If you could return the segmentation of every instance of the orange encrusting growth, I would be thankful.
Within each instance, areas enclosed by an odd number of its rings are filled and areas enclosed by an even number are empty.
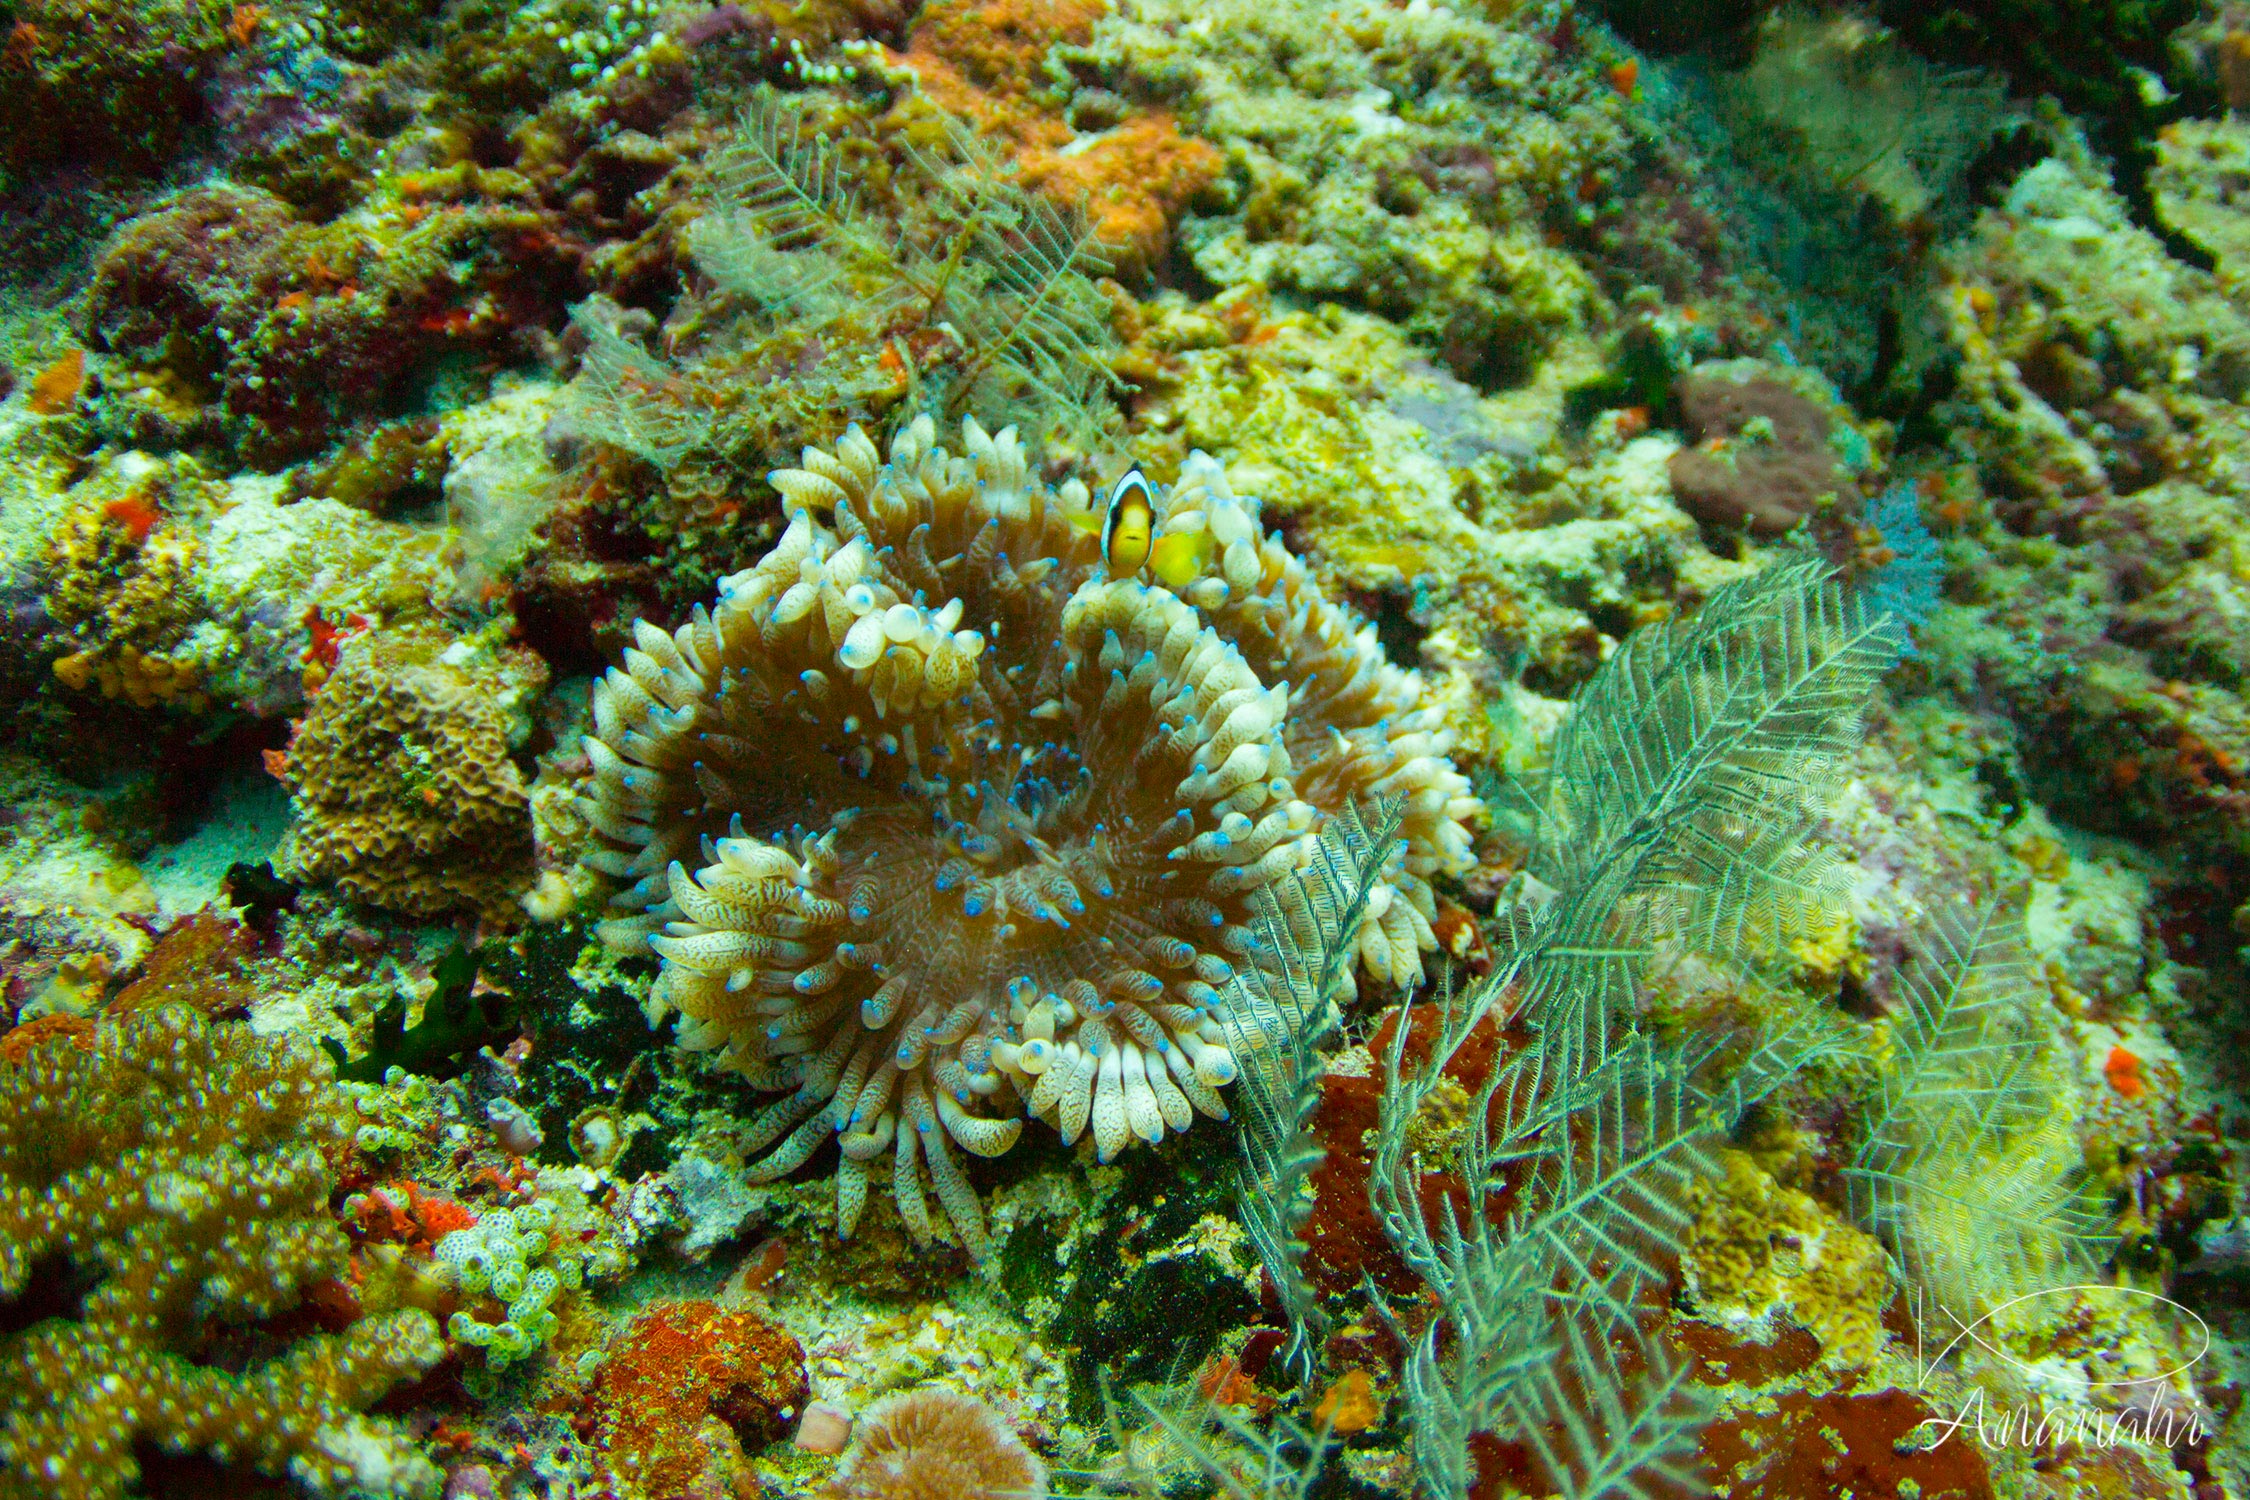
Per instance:
[[[70,410],[75,404],[85,384],[85,355],[83,350],[73,348],[48,365],[33,381],[26,401],[32,411],[40,415],[56,415]]]
[[[1315,1424],[1333,1433],[1346,1434],[1368,1430],[1381,1422],[1384,1402],[1374,1389],[1372,1375],[1365,1369],[1354,1369],[1346,1373],[1331,1385],[1321,1398],[1314,1411]]]
[[[2131,1100],[2140,1098],[2146,1092],[2146,1084],[2141,1072],[2142,1061],[2138,1055],[2121,1046],[2113,1046],[2109,1052],[2103,1066],[2104,1077],[2111,1089],[2123,1098]]]
[[[133,544],[137,545],[145,541],[162,519],[162,514],[144,493],[136,492],[109,502],[102,509],[106,518],[119,524]]]
[[[713,1416],[727,1423],[747,1448],[757,1448],[781,1435],[785,1412],[800,1411],[809,1398],[803,1350],[789,1332],[749,1311],[725,1312],[709,1301],[691,1300],[658,1305],[638,1315],[618,1338],[595,1380],[591,1401],[595,1440],[606,1448],[608,1466],[622,1496],[664,1500],[690,1493],[712,1456],[701,1434]]]
[[[1219,176],[1225,161],[1212,145],[1183,135],[1163,110],[1142,110],[1103,132],[1081,135],[1035,97],[1051,46],[1087,42],[1105,6],[1078,0],[937,0],[923,8],[903,61],[917,72],[926,98],[966,120],[1014,161],[1022,186],[1042,191],[1067,210],[1081,207],[1097,242],[1126,269],[1162,257],[1173,217]]]

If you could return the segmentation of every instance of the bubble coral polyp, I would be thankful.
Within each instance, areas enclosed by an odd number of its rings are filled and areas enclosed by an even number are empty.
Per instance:
[[[1237,965],[1270,961],[1253,926],[1259,892],[1281,895],[1326,815],[1370,793],[1405,797],[1405,842],[1360,931],[1359,954],[1372,974],[1410,985],[1431,946],[1432,875],[1467,866],[1470,796],[1416,677],[1385,662],[1373,633],[1331,600],[1199,453],[1171,497],[1142,576],[1109,577],[1085,487],[1036,483],[1013,433],[965,425],[966,457],[948,455],[924,418],[895,440],[888,465],[859,430],[772,479],[795,514],[776,547],[671,636],[649,624],[594,694],[593,779],[581,806],[603,839],[588,864],[631,882],[602,934],[615,948],[662,956],[652,1008],[682,1012],[678,1039],[787,1094],[750,1128],[766,1179],[795,1170],[831,1134],[840,1144],[839,1232],[850,1234],[865,1204],[870,1163],[888,1152],[894,1198],[911,1233],[930,1235],[925,1175],[963,1244],[984,1251],[983,1213],[952,1147],[989,1157],[1009,1149],[1027,1116],[1048,1120],[1069,1143],[1090,1130],[1101,1157],[1226,1111],[1219,1092],[1237,1073],[1214,1010]]]

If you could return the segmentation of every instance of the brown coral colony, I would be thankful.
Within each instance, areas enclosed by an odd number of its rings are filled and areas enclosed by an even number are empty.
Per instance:
[[[356,899],[425,916],[459,907],[506,908],[517,884],[516,872],[529,852],[521,777],[510,757],[507,701],[544,682],[544,669],[527,653],[513,652],[498,666],[472,666],[473,653],[439,632],[406,630],[358,638],[342,651],[340,665],[312,702],[278,767],[305,813],[278,860],[289,875],[334,880]]]
[[[1694,441],[1673,453],[1667,466],[1675,497],[1687,511],[1708,525],[1766,536],[1785,534],[1806,518],[1823,496],[1835,494],[1839,482],[1836,458],[1829,445],[1831,418],[1805,397],[1770,377],[1737,380],[1721,375],[1690,374],[1679,381],[1678,392],[1687,432]]]
[[[662,956],[655,1006],[684,1013],[679,1040],[786,1094],[752,1126],[753,1146],[780,1143],[755,1170],[767,1179],[796,1169],[832,1134],[840,1144],[839,1231],[849,1235],[865,1206],[870,1163],[889,1153],[894,1198],[910,1230],[927,1238],[926,1176],[963,1244],[984,1250],[983,1214],[952,1147],[994,1156],[1014,1144],[1026,1115],[1050,1121],[1068,1143],[1090,1132],[1102,1157],[1226,1111],[1219,1091],[1237,1071],[1215,1013],[1232,974],[1264,957],[1252,922],[1261,899],[1278,899],[1325,816],[1370,793],[1407,797],[1406,844],[1371,906],[1357,948],[1371,973],[1411,984],[1432,944],[1430,875],[1466,865],[1469,796],[1417,679],[1384,661],[1372,635],[1327,598],[1207,458],[1190,460],[1148,557],[1155,584],[1110,573],[1084,486],[1037,484],[1013,435],[965,425],[966,458],[942,450],[926,417],[899,435],[887,464],[859,431],[772,478],[795,512],[780,543],[672,636],[649,626],[595,694],[594,781],[581,804],[606,845],[588,863],[633,883],[603,935],[617,949]]]

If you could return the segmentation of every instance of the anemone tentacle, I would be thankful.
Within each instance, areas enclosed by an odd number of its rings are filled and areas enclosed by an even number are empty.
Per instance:
[[[1332,601],[1200,454],[1182,475],[1145,576],[1109,578],[1084,486],[1038,483],[1013,433],[964,424],[964,456],[948,454],[925,418],[898,434],[886,463],[859,429],[772,478],[793,514],[773,549],[671,635],[638,623],[634,646],[595,688],[584,809],[602,844],[587,863],[624,883],[600,932],[611,946],[663,960],[651,1008],[681,1013],[678,1040],[787,1093],[755,1123],[762,1178],[787,1174],[835,1137],[839,1232],[849,1235],[865,1208],[872,1163],[889,1153],[893,1200],[916,1237],[933,1234],[925,1183],[957,1238],[982,1255],[984,1216],[958,1153],[1000,1155],[1035,1117],[1107,1158],[1226,1110],[1221,1092],[1237,1073],[1215,1010],[1236,966],[1263,961],[1252,924],[1260,892],[1280,892],[1328,814],[1373,791],[1406,795],[1406,842],[1358,940],[1368,973],[1410,986],[1433,942],[1431,877],[1466,867],[1471,799],[1417,678],[1384,661],[1373,632]]]

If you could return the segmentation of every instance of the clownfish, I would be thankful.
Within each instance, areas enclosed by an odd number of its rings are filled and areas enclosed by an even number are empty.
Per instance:
[[[1101,548],[1111,578],[1124,578],[1136,575],[1150,557],[1155,521],[1155,493],[1136,462],[1119,478],[1111,492],[1101,534]]]

